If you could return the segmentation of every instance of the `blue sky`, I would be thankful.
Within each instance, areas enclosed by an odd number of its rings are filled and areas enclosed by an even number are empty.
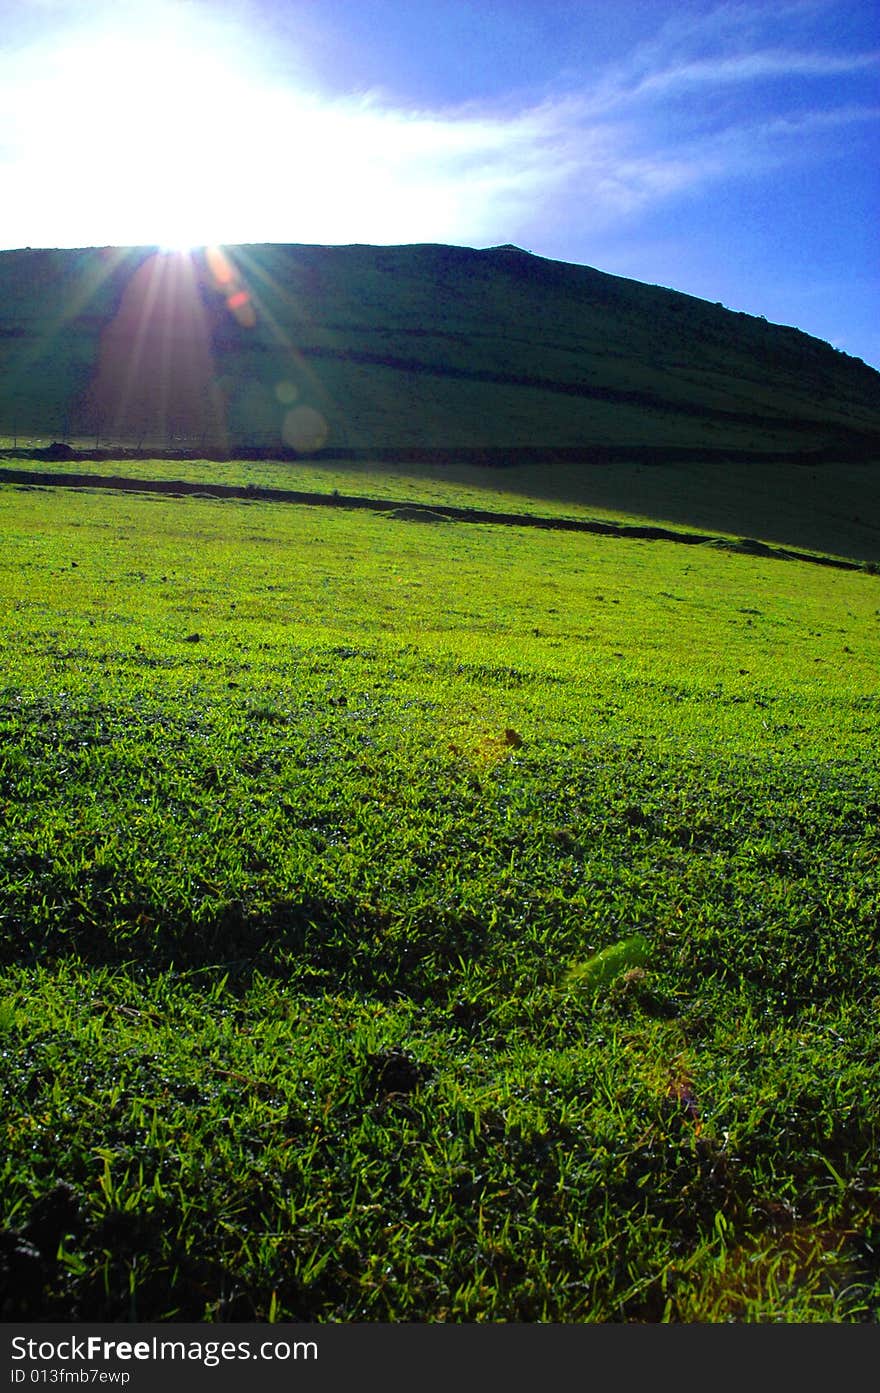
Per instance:
[[[269,241],[344,243],[434,241],[483,246],[512,241],[537,253],[676,288],[809,331],[880,368],[880,173],[880,7],[875,0],[733,0],[729,3],[618,0],[145,0],[0,0],[0,188],[0,246]]]

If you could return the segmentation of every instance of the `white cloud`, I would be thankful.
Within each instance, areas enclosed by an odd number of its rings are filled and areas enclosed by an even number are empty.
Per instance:
[[[173,241],[441,241],[475,243],[518,240],[536,228],[578,217],[594,232],[714,180],[745,176],[805,155],[791,137],[878,119],[878,107],[832,95],[822,104],[758,115],[745,103],[696,136],[662,106],[667,98],[697,86],[706,94],[783,76],[800,81],[867,71],[880,55],[772,45],[755,5],[722,5],[707,13],[674,16],[625,63],[593,77],[581,88],[512,110],[472,103],[454,108],[413,110],[382,92],[318,96],[304,80],[279,80],[275,66],[261,67],[253,35],[239,36],[234,26],[204,28],[204,9],[167,5],[106,9],[101,1],[86,32],[61,32],[11,56],[0,92],[0,185],[7,193],[0,232],[3,245]],[[76,8],[57,0],[66,16]],[[787,5],[788,14],[811,6]]]
[[[880,52],[836,54],[765,49],[729,57],[720,56],[680,64],[646,76],[624,96],[629,100],[698,85],[721,85],[733,83],[748,83],[767,78],[798,76],[820,77],[860,71],[880,64]]]

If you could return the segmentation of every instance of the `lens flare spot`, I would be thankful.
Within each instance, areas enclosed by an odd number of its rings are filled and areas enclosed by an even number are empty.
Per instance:
[[[315,408],[305,405],[299,405],[288,411],[285,415],[282,426],[282,438],[287,446],[301,453],[310,453],[321,449],[328,439],[329,427],[323,415]]]
[[[246,290],[239,288],[227,296],[226,301],[227,307],[241,327],[248,328],[254,327],[256,323],[256,313],[250,296]]]
[[[219,246],[209,246],[204,249],[204,258],[212,280],[214,289],[218,291],[224,296],[227,308],[241,327],[252,328],[256,325],[257,317],[256,310],[251,296],[242,283],[242,278],[229,256]]]
[[[290,406],[297,400],[299,393],[297,386],[289,380],[284,380],[277,383],[275,390],[275,394],[278,401],[285,406]]]
[[[236,273],[229,259],[220,247],[214,246],[205,247],[205,259],[212,274],[217,287],[230,286],[236,278]]]

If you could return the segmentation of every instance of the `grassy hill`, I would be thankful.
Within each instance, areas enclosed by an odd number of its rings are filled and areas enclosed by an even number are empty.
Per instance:
[[[880,373],[814,338],[677,292],[530,255],[512,246],[480,250],[443,246],[331,247],[255,245],[228,249],[224,256],[160,256],[149,249],[26,250],[0,253],[0,431],[17,443],[30,437],[231,455],[246,453],[303,456],[344,469],[388,463],[414,476],[442,475],[469,485],[475,470],[495,489],[485,466],[503,467],[516,494],[725,530],[874,560],[879,554],[877,461],[880,450]]]
[[[0,429],[89,431],[101,425],[128,433],[200,434],[209,425],[204,403],[179,396],[160,420],[158,390],[162,354],[175,372],[191,360],[200,334],[212,374],[208,385],[225,399],[225,426],[230,445],[281,446],[284,408],[294,400],[312,405],[327,417],[329,447],[468,449],[623,446],[765,450],[853,447],[880,438],[880,374],[808,335],[681,294],[501,247],[484,251],[431,245],[406,247],[249,246],[229,250],[233,282],[219,280],[201,255],[160,257],[146,249],[0,252]],[[138,342],[123,338],[112,346],[129,352],[128,399],[94,399],[102,338],[136,309]],[[253,322],[226,310],[229,288],[251,297]]]
[[[722,532],[880,560],[878,373],[804,335],[666,291],[500,249],[247,247],[213,262],[114,250],[0,254],[1,428],[11,433],[0,476],[0,922],[0,1040],[7,1080],[0,1108],[0,1320],[872,1322],[880,1315],[878,1143],[878,582],[875,567],[849,568],[723,540]],[[22,433],[88,447],[35,469]],[[654,529],[581,525],[667,519],[713,536],[672,539]],[[100,459],[115,440],[143,448]]]

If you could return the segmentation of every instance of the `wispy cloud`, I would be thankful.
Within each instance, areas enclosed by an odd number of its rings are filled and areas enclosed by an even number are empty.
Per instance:
[[[754,128],[769,136],[800,136],[821,130],[880,121],[880,105],[852,104],[825,110],[809,110],[789,115],[774,117],[765,121]]]
[[[850,81],[880,64],[880,55],[802,42],[796,25],[791,47],[776,42],[781,18],[815,12],[812,3],[772,7],[740,3],[672,16],[625,61],[518,108],[474,102],[458,107],[412,109],[383,92],[320,94],[261,72],[252,36],[241,46],[228,25],[204,43],[196,7],[186,10],[177,51],[122,22],[103,32],[47,41],[17,55],[0,85],[0,180],[16,194],[5,216],[4,240],[61,240],[155,241],[148,216],[162,198],[207,236],[235,240],[488,242],[526,238],[530,229],[576,219],[591,230],[607,228],[718,180],[747,177],[812,154],[806,132],[833,140],[836,130],[879,120],[880,109],[851,88]],[[756,85],[785,77],[780,99],[755,104]],[[700,101],[677,100],[697,89]]]
[[[817,16],[834,8],[831,0],[795,0],[773,7],[749,3],[721,4],[703,13],[690,10],[673,15],[623,62],[611,66],[557,106],[549,102],[544,111],[590,210],[591,226],[604,227],[646,211],[675,195],[700,193],[711,182],[744,178],[834,155],[828,144],[845,139],[848,128],[878,123],[880,109],[874,100],[859,100],[880,67],[880,49],[855,50],[836,46],[830,24],[820,45],[810,27]],[[793,42],[777,43],[781,31]]]
[[[620,94],[623,100],[635,100],[647,94],[655,94],[697,85],[710,86],[737,83],[753,83],[758,80],[781,77],[822,77],[854,72],[879,66],[880,52],[835,54],[831,53],[787,51],[783,49],[766,49],[730,57],[719,56],[680,64],[646,76],[629,91]]]

